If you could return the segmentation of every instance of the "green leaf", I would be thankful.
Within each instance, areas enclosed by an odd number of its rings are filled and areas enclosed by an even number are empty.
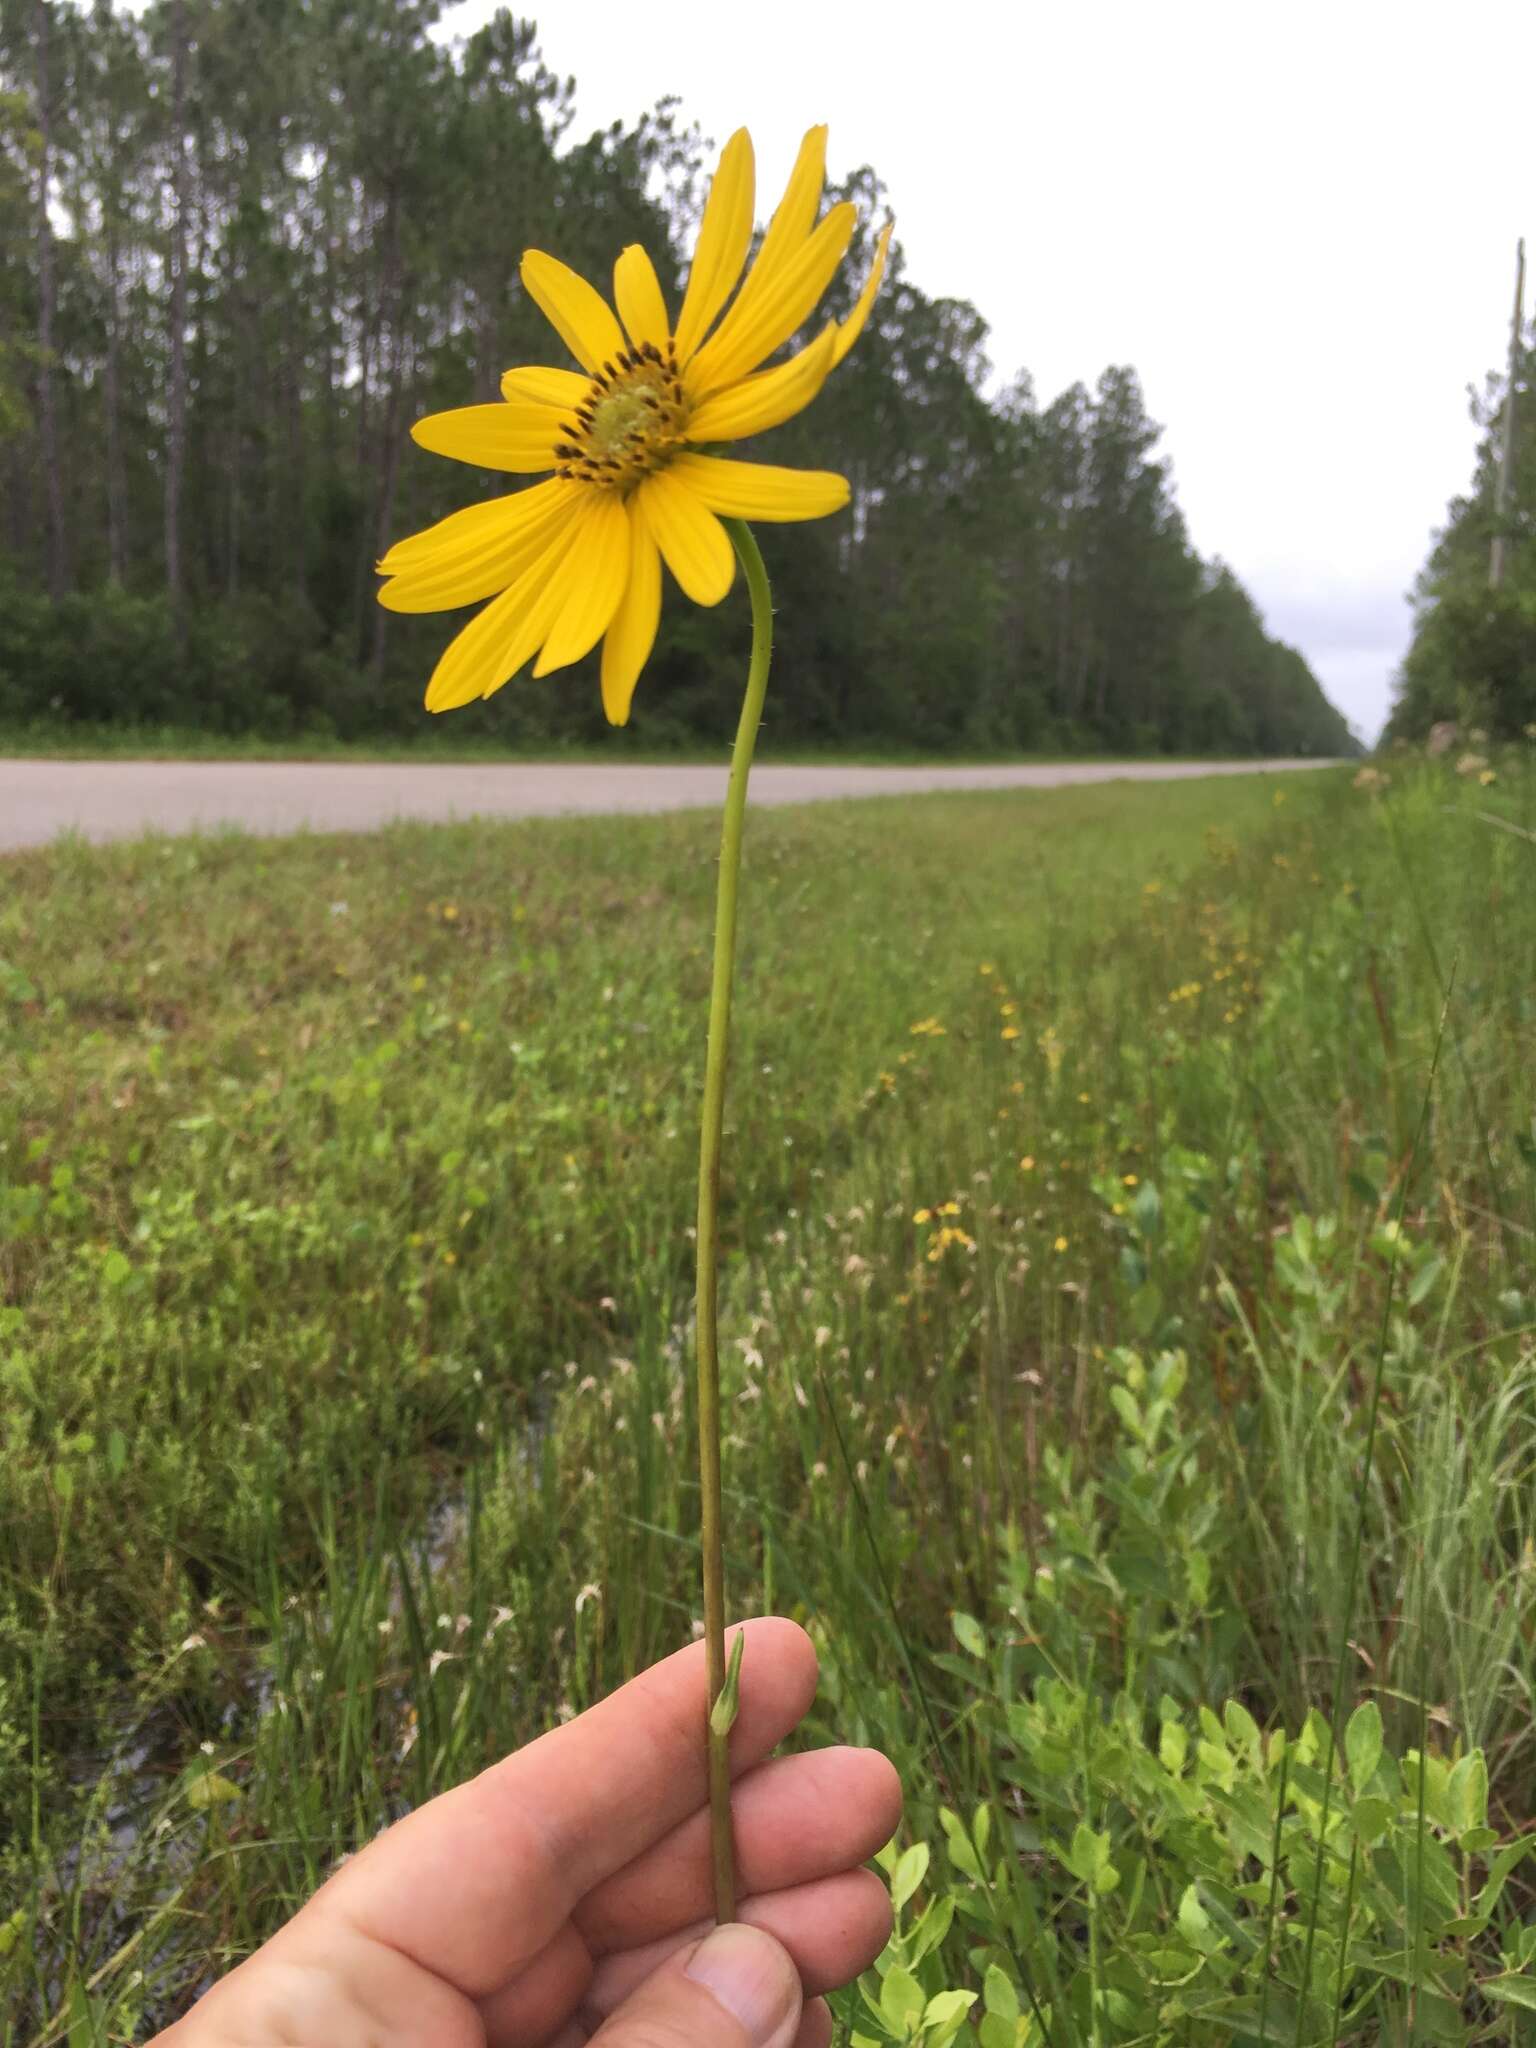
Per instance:
[[[957,1610],[951,1616],[952,1630],[961,1647],[974,1657],[984,1658],[986,1654],[986,1637],[980,1625],[970,1614]]]
[[[1191,1882],[1181,1897],[1177,1918],[1179,1929],[1192,1946],[1204,1955],[1220,1944],[1213,1931],[1209,1917],[1200,1903],[1197,1886]]]
[[[891,1881],[892,1908],[899,1913],[917,1891],[927,1873],[930,1859],[928,1844],[920,1842],[911,1846],[901,1856]]]
[[[936,1994],[929,1999],[922,2015],[923,2031],[949,2025],[964,2016],[976,2002],[977,1993],[967,1990],[948,1990]]]
[[[978,2028],[980,2048],[1015,2048],[1017,2033],[1017,2023],[1007,2021],[997,2014],[989,2012],[983,2015]]]
[[[1228,1700],[1223,1711],[1224,1728],[1229,1740],[1256,1765],[1262,1752],[1262,1742],[1259,1729],[1251,1714],[1236,1700]]]
[[[728,1735],[739,1712],[739,1689],[745,1639],[744,1632],[739,1631],[733,1640],[729,1663],[724,1684],[710,1710],[709,1725],[712,1736],[722,1739]]]
[[[1164,1719],[1159,1732],[1159,1759],[1165,1770],[1172,1776],[1180,1775],[1186,1762],[1188,1750],[1188,1739],[1186,1731],[1180,1723],[1174,1720]]]
[[[898,2038],[906,2038],[916,2029],[925,2006],[925,1997],[921,1986],[913,1975],[899,1964],[887,1972],[880,1993],[881,2013]]]
[[[1445,1262],[1442,1256],[1436,1255],[1429,1258],[1414,1275],[1407,1292],[1407,1299],[1410,1306],[1419,1306],[1432,1291],[1444,1270]]]
[[[216,1771],[207,1771],[194,1778],[187,1787],[186,1794],[188,1805],[195,1811],[205,1811],[217,1806],[240,1801],[244,1795],[232,1781]]]
[[[1459,1760],[1450,1773],[1446,1794],[1452,1829],[1457,1835],[1486,1826],[1488,1785],[1486,1764],[1481,1750],[1473,1750]]]
[[[1011,1979],[996,1964],[988,1966],[984,1980],[983,1997],[987,2012],[1006,2021],[1012,2026],[1020,2018],[1020,2010],[1016,1991]]]
[[[1109,1837],[1088,1827],[1086,1823],[1079,1823],[1075,1830],[1069,1847],[1063,1857],[1066,1868],[1076,1877],[1085,1882],[1093,1880],[1108,1862],[1110,1851]]]
[[[1491,1915],[1509,1877],[1524,1857],[1536,1844],[1536,1832],[1508,1844],[1490,1862],[1488,1876],[1474,1903],[1477,1912],[1485,1916]]]
[[[914,1966],[942,1943],[949,1933],[955,1910],[954,1896],[947,1892],[931,1901],[905,1936],[908,1959]]]
[[[1363,1791],[1374,1775],[1383,1750],[1383,1730],[1380,1709],[1374,1700],[1367,1700],[1360,1705],[1351,1716],[1345,1732],[1345,1750],[1351,1780],[1357,1791]]]
[[[1352,1810],[1351,1819],[1355,1834],[1362,1843],[1370,1845],[1382,1840],[1391,1824],[1392,1808],[1390,1801],[1377,1797],[1366,1796],[1356,1800]]]
[[[1536,2011],[1536,1977],[1526,1972],[1511,1972],[1480,1981],[1477,1988],[1486,1998]]]

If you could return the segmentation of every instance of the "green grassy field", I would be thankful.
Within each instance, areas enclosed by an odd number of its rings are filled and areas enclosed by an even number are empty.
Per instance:
[[[1409,767],[1379,799],[1340,774],[822,805],[750,821],[723,1216],[731,1606],[797,1614],[821,1646],[824,1684],[811,1736],[879,1742],[909,1788],[900,1939],[843,2018],[866,2041],[1103,2042],[1530,2040],[1536,1641],[1536,771],[1512,760],[1489,790]],[[398,829],[373,838],[187,839],[9,857],[0,921],[0,2043],[128,2041],[177,2011],[375,1828],[686,1639],[697,1611],[688,1268],[716,823],[676,818]]]
[[[162,725],[63,723],[0,724],[0,758],[283,760],[430,762],[552,761],[633,765],[723,761],[729,757],[729,734],[713,747],[662,729],[648,740],[644,729],[610,731],[591,743],[544,740],[526,743],[465,731],[461,720],[432,720],[408,738],[343,739],[317,732],[285,737],[222,733]],[[769,729],[756,752],[759,759],[792,764],[931,765],[932,752],[831,745],[824,747],[778,744]],[[956,753],[944,756],[944,766],[1001,762],[1038,764],[1129,757],[1099,753]]]

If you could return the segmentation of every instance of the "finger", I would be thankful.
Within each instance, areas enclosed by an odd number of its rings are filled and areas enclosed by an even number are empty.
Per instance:
[[[776,2048],[793,2048],[802,2020],[802,1988],[791,1960],[777,1944],[758,1930],[734,1922],[719,1928],[648,1976],[592,2037],[592,2048]]]
[[[471,1997],[484,1997],[506,1982],[550,1942],[578,1899],[678,1826],[706,1798],[705,1724],[707,1691],[704,1644],[689,1646],[633,1680],[602,1703],[400,1822],[338,1873],[305,1911],[350,1925],[412,1959]],[[807,1635],[791,1622],[767,1617],[745,1624],[741,1708],[729,1742],[733,1775],[761,1760],[796,1726],[815,1696],[816,1658]]]
[[[838,1747],[768,1762],[743,1776],[732,1797],[739,1890],[749,1896],[777,1893],[860,1865],[894,1835],[901,1815],[901,1787],[895,1768],[877,1751]],[[709,1812],[702,1809],[598,1887],[575,1909],[576,1924],[593,1955],[635,1947],[692,1925],[710,1914],[712,1895]]]
[[[737,1910],[740,1922],[767,1932],[793,1959],[807,1997],[845,1985],[873,1962],[890,1937],[891,1917],[890,1898],[882,1881],[872,1872],[856,1869],[787,1891],[744,1901]],[[597,1964],[582,2005],[582,2018],[590,2025],[612,2013],[650,1975],[707,1933],[711,1923],[707,1918],[650,1944],[605,1958]]]
[[[830,2048],[833,2032],[833,2017],[825,2000],[818,1998],[807,2002],[803,2008],[800,2027],[792,2048]]]

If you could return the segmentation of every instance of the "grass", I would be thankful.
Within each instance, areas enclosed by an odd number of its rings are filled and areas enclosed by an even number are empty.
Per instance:
[[[465,732],[462,721],[439,720],[408,736],[346,740],[321,732],[276,737],[257,734],[230,734],[164,725],[70,722],[0,725],[0,758],[83,759],[171,759],[476,763],[504,761],[650,765],[694,762],[716,764],[729,757],[729,735],[715,745],[679,737],[648,740],[642,727],[587,742],[556,739],[521,741]],[[777,743],[771,731],[765,732],[758,758],[790,765],[836,765],[929,766],[938,758],[931,752],[833,744]],[[959,752],[943,754],[942,765],[1046,764],[1139,758],[1125,753]]]
[[[1428,1813],[1394,1893],[1381,1824],[1342,1928],[1315,1933],[1338,2038],[1516,2036],[1529,1883],[1488,1863],[1531,1822],[1536,1706],[1536,1085],[1530,1054],[1536,962],[1530,770],[1512,762],[1490,791],[1424,769],[1373,799],[1338,774],[825,805],[751,820],[723,1211],[731,1605],[799,1613],[824,1649],[816,1736],[879,1741],[903,1768],[912,1825],[961,1918],[915,1967],[963,1982],[1042,1984],[1057,2039],[1242,2039],[1248,1995],[1189,1913],[1250,1910],[1218,1865],[1243,1794],[1279,1905],[1263,1968],[1296,2039],[1330,2039],[1292,1965],[1319,1894],[1304,1799],[1342,1635],[1355,1694],[1382,1713],[1384,1760]],[[162,840],[10,857],[0,923],[0,1253],[0,1843],[1,2041],[132,2039],[269,1931],[360,1837],[675,1645],[697,1613],[687,1262],[716,827],[685,817],[398,829],[374,838]],[[1437,1989],[1404,1994],[1388,1963],[1443,1854],[1463,1912],[1433,1924]],[[1458,1756],[1485,1759],[1488,1829],[1437,1821]],[[1142,1996],[1150,1956],[1187,1937],[1200,1990]],[[1237,1719],[1294,1731],[1290,1804]],[[993,1873],[966,1845],[982,1808],[1013,1845]],[[1376,1363],[1383,1381],[1373,1475],[1359,1487]],[[1446,1044],[1416,1164],[1413,1145],[1441,1018]],[[1171,1770],[1184,1717],[1201,1759]],[[1361,1593],[1343,1611],[1357,1526]]]

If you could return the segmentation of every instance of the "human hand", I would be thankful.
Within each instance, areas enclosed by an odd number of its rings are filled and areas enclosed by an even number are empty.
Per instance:
[[[597,2032],[601,2048],[827,2048],[832,2020],[820,1993],[850,1980],[880,1952],[890,1928],[886,1889],[861,1863],[893,1834],[901,1811],[897,1774],[879,1753],[842,1747],[767,1761],[811,1706],[818,1670],[807,1635],[788,1620],[747,1622],[740,1711],[730,1742],[740,1902],[737,1924],[714,1932],[704,1736],[706,1689],[704,1646],[696,1643],[648,1670],[601,1704],[413,1813],[344,1865],[278,1934],[216,1986],[153,2046],[160,2048],[580,2048]]]

